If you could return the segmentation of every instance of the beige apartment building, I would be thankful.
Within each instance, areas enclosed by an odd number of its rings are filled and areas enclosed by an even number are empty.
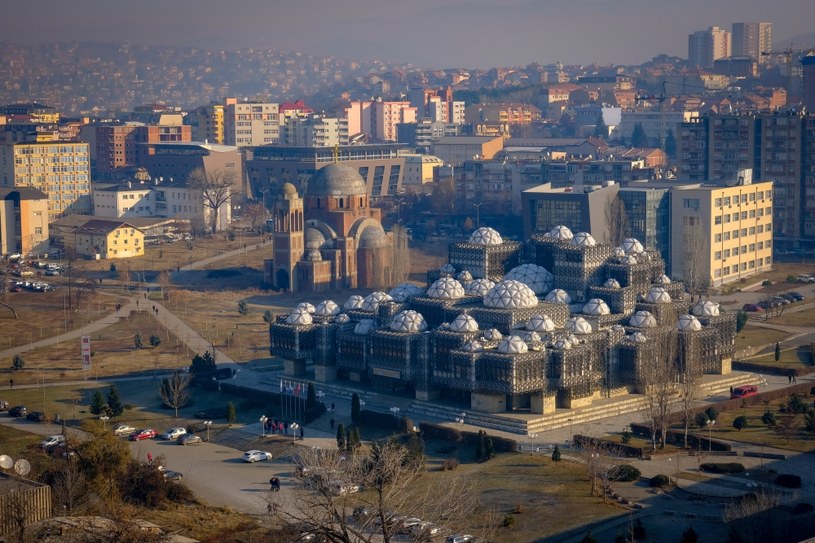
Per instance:
[[[233,98],[226,98],[224,113],[224,141],[226,145],[241,147],[252,146],[259,146],[277,143],[280,137],[279,103],[239,102]]]
[[[704,270],[711,286],[717,286],[742,279],[772,268],[773,204],[773,181],[751,183],[747,180],[733,186],[698,184],[676,186],[671,189],[671,258],[673,276],[684,279],[688,269],[687,246],[698,256],[697,264]]]
[[[48,203],[47,195],[36,189],[28,187],[18,188],[0,188],[0,255],[19,253],[25,255],[32,253],[47,253],[49,242]]]

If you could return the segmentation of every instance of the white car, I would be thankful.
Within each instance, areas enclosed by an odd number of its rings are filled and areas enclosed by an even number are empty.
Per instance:
[[[47,437],[40,443],[40,447],[45,450],[49,450],[55,447],[65,444],[65,437],[62,435],[52,435]]]
[[[410,533],[419,540],[428,540],[434,538],[440,533],[441,528],[431,522],[423,521],[421,523],[410,526]]]
[[[328,484],[333,494],[339,496],[343,495],[356,493],[360,491],[360,487],[355,484],[345,483],[341,481],[333,481]]]
[[[251,450],[245,452],[242,457],[243,461],[250,463],[260,461],[271,460],[273,455],[269,452],[257,450]]]
[[[187,433],[186,428],[180,427],[176,427],[170,429],[166,432],[160,435],[159,438],[165,440],[175,440],[182,435],[184,435]]]
[[[125,435],[129,435],[137,430],[133,427],[126,424],[117,424],[113,429],[114,435],[120,436]]]

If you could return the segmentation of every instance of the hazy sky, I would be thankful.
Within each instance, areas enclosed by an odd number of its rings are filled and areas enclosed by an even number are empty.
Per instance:
[[[116,41],[191,46],[214,49],[271,48],[350,58],[377,58],[390,61],[409,62],[422,67],[478,67],[522,65],[532,62],[578,64],[638,64],[660,53],[687,57],[687,35],[714,25],[730,30],[732,22],[772,21],[775,45],[813,46],[814,0],[463,0],[171,0],[5,0],[0,25],[0,40],[26,43],[77,40]]]

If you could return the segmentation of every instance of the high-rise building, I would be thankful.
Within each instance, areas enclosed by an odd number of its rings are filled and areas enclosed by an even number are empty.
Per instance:
[[[30,187],[20,187],[16,188],[0,188],[0,254],[7,254],[18,253],[25,255],[32,253],[43,253],[47,251],[49,243],[48,199],[47,195],[41,191]]]
[[[285,125],[281,127],[281,144],[302,147],[330,147],[348,144],[348,121],[344,118],[329,118],[319,114],[310,114],[306,116],[289,117],[285,119]]]
[[[380,100],[372,101],[352,101],[345,110],[348,126],[349,137],[359,134],[368,134],[375,142],[397,142],[397,125],[401,123],[415,123],[417,119],[417,108],[407,101],[384,101]]]
[[[689,36],[688,47],[688,57],[690,65],[709,69],[713,67],[713,63],[717,59],[731,56],[731,39],[730,32],[714,26],[704,30],[695,32]]]
[[[48,216],[49,222],[65,215],[74,214],[91,214],[90,188],[91,184],[89,147],[87,143],[55,142],[53,143],[21,143],[0,145],[0,187],[32,187],[48,194]]]
[[[801,61],[803,72],[803,90],[804,94],[803,99],[803,103],[808,112],[815,112],[815,54],[810,54],[803,57]]]
[[[764,52],[768,52],[772,50],[772,23],[766,22],[743,22],[732,24],[732,55],[749,57],[760,64],[768,61],[769,57],[760,53]]]
[[[224,141],[226,145],[232,145],[240,147],[265,145],[279,142],[280,132],[279,104],[275,103],[247,102],[239,102],[234,98],[228,98],[225,103],[224,116]]]
[[[191,127],[191,139],[194,141],[203,141],[218,144],[224,144],[224,106],[220,103],[214,102],[207,105],[199,107],[189,113],[188,117]]]

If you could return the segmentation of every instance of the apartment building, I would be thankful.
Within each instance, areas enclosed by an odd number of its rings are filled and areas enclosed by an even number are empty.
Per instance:
[[[754,62],[761,63],[765,63],[770,60],[768,56],[760,54],[763,52],[768,52],[772,50],[772,23],[768,22],[740,22],[738,23],[733,23],[731,39],[732,47],[732,55],[737,57],[742,56],[751,58]]]
[[[224,144],[232,146],[243,147],[273,144],[279,142],[280,134],[279,104],[275,103],[249,102],[239,102],[234,98],[228,98],[225,103],[224,110]]]
[[[559,226],[565,226],[576,233],[587,232],[596,240],[609,240],[609,231],[605,213],[610,201],[616,199],[621,187],[612,181],[599,186],[586,186],[579,190],[568,188],[554,188],[548,183],[523,191],[522,198],[524,236],[528,237],[535,233],[546,233]]]
[[[714,26],[704,30],[695,32],[689,35],[688,44],[688,57],[690,66],[697,66],[708,69],[712,68],[715,60],[721,58],[731,56],[731,36],[729,32],[718,27]]]
[[[704,274],[710,285],[716,286],[739,280],[771,269],[773,260],[773,181],[749,183],[749,175],[741,181],[731,186],[700,184],[676,186],[671,189],[671,246],[672,276],[682,279],[688,272],[690,254],[694,254],[692,264],[704,270]]]
[[[351,102],[345,109],[345,116],[347,120],[349,137],[359,134],[368,134],[375,142],[394,142],[398,141],[397,132],[397,124],[416,123],[418,109],[408,101],[385,101],[379,100],[367,100]]]
[[[31,187],[41,191],[48,195],[48,222],[69,214],[91,214],[90,188],[91,184],[89,147],[87,143],[52,142],[50,143],[30,143],[0,144],[0,186],[7,188],[16,187]]]
[[[74,249],[77,255],[91,258],[114,259],[140,256],[144,255],[144,233],[138,228],[126,222],[95,219],[87,222],[76,230],[73,235],[64,237],[66,249]]]
[[[49,242],[48,199],[47,195],[41,191],[30,187],[20,187],[18,188],[0,188],[0,254],[4,255],[18,253],[25,255],[32,253],[47,253]]]
[[[309,114],[305,116],[293,116],[285,119],[285,124],[281,128],[280,144],[298,147],[332,147],[340,145],[347,145],[349,139],[347,118],[330,118],[320,114]]]
[[[189,113],[187,117],[189,123],[191,127],[191,139],[194,141],[203,141],[218,144],[224,144],[224,106],[222,103],[214,102],[207,105],[198,107]]]

